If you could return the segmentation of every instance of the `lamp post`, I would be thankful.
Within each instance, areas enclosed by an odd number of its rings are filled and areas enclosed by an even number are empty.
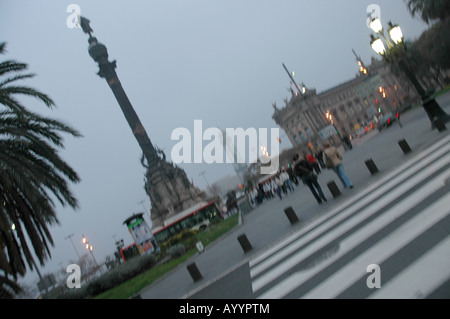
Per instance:
[[[317,128],[318,129],[325,124],[317,108],[315,108],[311,107],[306,98],[307,94],[307,89],[304,83],[302,83],[302,87],[300,88],[295,81],[292,75],[287,68],[283,62],[282,65],[289,77],[292,83],[293,83],[297,90],[300,97],[302,97],[306,105],[308,110],[310,113]]]
[[[330,122],[332,125],[334,124],[333,117],[331,113],[329,112],[331,111],[327,111],[325,115],[326,115],[326,117]]]
[[[333,127],[335,129],[336,133],[341,141],[345,141],[344,140],[339,131],[334,124],[334,119],[332,114],[328,109],[325,115],[325,116],[329,122]]]
[[[370,24],[371,29],[378,35],[379,34],[384,40],[387,46],[387,49],[380,37],[376,37],[372,33],[371,38],[371,46],[375,52],[382,56],[387,62],[397,61],[400,68],[403,73],[411,82],[420,96],[422,101],[422,105],[432,124],[432,128],[445,129],[445,123],[449,121],[450,117],[440,106],[430,92],[427,92],[420,83],[411,67],[405,59],[406,47],[403,41],[403,35],[400,26],[389,23],[388,33],[391,40],[390,40],[385,36],[382,24],[379,18],[374,18]]]
[[[366,75],[370,74],[367,68],[364,64],[362,60],[352,48],[352,51],[356,58],[357,63],[360,68],[360,73]]]
[[[72,238],[74,235],[75,234],[71,234],[66,237],[65,238],[65,239],[69,239],[70,240],[73,247],[78,257],[78,261],[79,260],[81,259],[79,254],[78,253],[78,252],[72,240]]]
[[[203,172],[199,173],[199,175],[203,176],[204,179],[208,186],[211,191],[212,189],[212,188],[210,184],[206,178],[205,175],[205,171],[201,171]]]
[[[96,260],[93,253],[93,246],[88,242],[87,238],[83,235],[82,239],[82,243],[84,244],[86,249],[89,250],[90,253],[98,269],[100,269],[100,272],[103,273],[102,269],[101,269]]]

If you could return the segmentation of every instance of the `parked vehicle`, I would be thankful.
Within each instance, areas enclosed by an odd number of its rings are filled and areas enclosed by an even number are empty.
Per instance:
[[[397,117],[392,113],[387,113],[389,114],[384,115],[379,121],[377,126],[379,131],[380,131],[385,128],[387,128],[391,126],[393,122],[397,121]]]

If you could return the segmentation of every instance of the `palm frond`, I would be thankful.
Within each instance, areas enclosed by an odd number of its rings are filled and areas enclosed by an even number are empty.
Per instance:
[[[3,95],[9,96],[15,94],[19,94],[33,97],[38,99],[42,101],[46,106],[50,107],[55,105],[53,101],[49,96],[34,89],[29,87],[19,86],[10,86],[6,87],[0,88],[0,96]]]
[[[0,89],[7,84],[20,80],[26,79],[28,78],[32,78],[36,75],[34,74],[23,74],[25,75],[20,75],[14,76],[5,80],[2,82],[0,82]]]
[[[13,60],[6,60],[8,61],[1,62],[0,65],[0,75],[3,75],[8,73],[13,72],[21,71],[27,69],[27,64],[18,62]]]
[[[68,184],[80,182],[80,178],[75,170],[61,158],[59,151],[64,148],[63,134],[80,137],[80,133],[70,126],[60,121],[39,115],[30,111],[18,101],[18,96],[31,96],[42,102],[48,107],[56,106],[49,96],[33,88],[18,85],[17,81],[32,78],[35,74],[16,74],[27,69],[27,65],[13,60],[8,60],[0,63],[0,93],[0,127],[0,269],[4,274],[0,279],[0,297],[12,297],[20,289],[8,276],[16,277],[25,275],[28,266],[31,270],[35,267],[35,258],[43,265],[47,259],[51,257],[50,247],[54,244],[49,228],[50,225],[59,223],[55,209],[55,201],[59,201],[64,206],[68,205],[74,209],[78,209],[78,202]],[[0,45],[0,54],[4,53],[6,45],[3,41]],[[16,225],[13,231],[11,225]]]

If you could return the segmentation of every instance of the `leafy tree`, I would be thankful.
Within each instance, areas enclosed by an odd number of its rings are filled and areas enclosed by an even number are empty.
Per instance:
[[[415,44],[423,57],[428,60],[430,64],[437,67],[441,69],[450,69],[450,55],[448,54],[450,51],[450,19],[438,22],[422,33],[415,43]]]
[[[54,107],[54,102],[46,95],[32,88],[16,84],[20,80],[32,78],[35,74],[22,74],[21,71],[26,70],[28,65],[12,60],[0,61],[0,272],[0,297],[12,297],[21,289],[8,276],[17,281],[18,276],[24,276],[26,272],[26,263],[32,269],[36,266],[32,250],[42,266],[50,256],[49,244],[54,245],[48,226],[59,223],[55,210],[55,198],[64,206],[68,205],[74,209],[78,208],[78,203],[69,188],[68,181],[77,183],[81,180],[78,175],[58,154],[58,150],[64,147],[61,133],[66,133],[75,137],[82,136],[76,130],[59,121],[41,116],[30,111],[18,101],[19,96],[29,96],[42,102],[48,107]],[[3,41],[0,45],[0,54],[4,54],[6,45]]]
[[[450,67],[450,58],[448,54],[450,47],[450,1],[446,0],[405,0],[408,8],[412,16],[419,15],[421,19],[431,26],[430,28],[422,33],[421,36],[408,47],[414,60],[419,64],[414,65],[417,75],[429,83],[437,83],[442,86],[446,84],[445,73]]]
[[[446,19],[450,16],[450,1],[446,0],[405,0],[405,1],[412,16],[419,14],[422,20],[429,24],[433,21],[436,20],[444,21]]]
[[[408,8],[412,16],[419,15],[426,23],[430,24],[430,28],[422,33],[420,37],[414,41],[404,40],[404,46],[397,46],[390,49],[386,60],[389,64],[392,72],[398,76],[408,79],[404,72],[405,67],[409,69],[414,74],[425,89],[431,92],[437,87],[441,87],[445,86],[447,80],[445,74],[450,67],[450,59],[448,55],[450,48],[450,19],[448,19],[450,12],[450,1],[446,0],[405,0]]]

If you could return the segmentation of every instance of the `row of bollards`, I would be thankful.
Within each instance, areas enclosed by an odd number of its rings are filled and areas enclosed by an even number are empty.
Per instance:
[[[377,173],[378,173],[378,169],[372,159],[368,159],[365,163],[371,174],[373,175]],[[399,140],[398,143],[404,154],[407,154],[411,152],[412,151],[405,139],[401,139],[403,140]]]
[[[203,278],[198,268],[195,263],[192,263],[187,266],[187,269],[191,276],[194,282],[197,282],[203,279]],[[242,234],[237,237],[238,241],[245,254],[251,251],[253,248],[249,240],[245,234]],[[292,207],[287,207],[284,212],[290,223],[293,225],[299,222],[299,218]],[[327,186],[334,198],[335,198],[341,195],[341,193],[338,187],[334,181],[330,181]],[[367,159],[365,163],[371,175],[376,175],[379,171],[376,165],[372,159]],[[407,143],[405,139],[398,141],[398,143],[405,155],[411,152],[411,149]],[[197,247],[200,250],[204,250]]]
[[[194,263],[190,263],[192,264],[187,265],[187,269],[192,278],[194,282],[197,282],[203,279],[203,278],[196,264]],[[250,252],[253,248],[249,240],[245,234],[242,234],[237,237],[237,239],[240,245],[244,252],[245,253],[246,253]],[[285,214],[292,225],[296,224],[299,220],[299,219],[292,207],[289,207],[284,210]]]
[[[372,158],[365,161],[365,164],[372,176],[379,172],[379,170]],[[334,181],[330,181],[327,185],[328,188],[334,198],[338,197],[341,193],[338,187]],[[412,151],[405,139],[403,139],[398,141],[398,143],[404,154],[408,154]]]
[[[371,174],[372,175],[374,175],[379,172],[379,171],[376,165],[372,159],[369,159],[365,161],[366,166]],[[411,152],[412,151],[405,139],[398,141],[398,143],[404,154],[407,154]]]
[[[195,263],[192,263],[187,266],[187,269],[192,278],[194,282],[197,282],[203,279],[203,278],[198,268]],[[237,239],[240,245],[244,252],[245,253],[246,253],[250,252],[253,248],[249,240],[245,234],[241,234],[241,235],[237,237]],[[289,207],[284,210],[286,215],[288,219],[292,225],[296,224],[299,220],[299,219],[292,207]]]

